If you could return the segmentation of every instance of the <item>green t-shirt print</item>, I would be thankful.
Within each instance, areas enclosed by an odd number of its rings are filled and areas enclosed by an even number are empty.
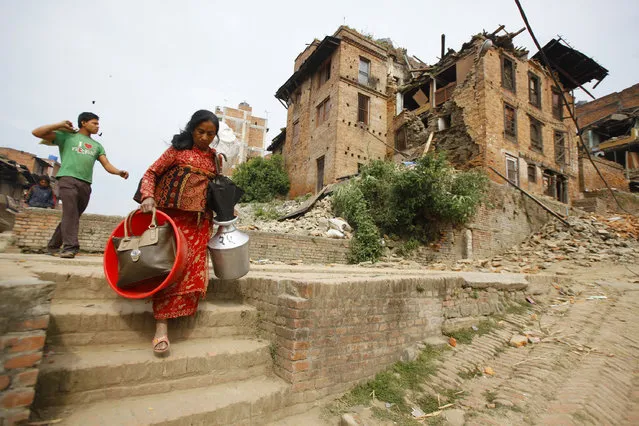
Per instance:
[[[56,136],[53,143],[59,147],[61,162],[61,167],[56,177],[69,176],[91,183],[92,179],[94,165],[99,156],[104,155],[105,151],[102,145],[98,142],[88,137],[78,133],[72,133],[60,131],[55,131]]]

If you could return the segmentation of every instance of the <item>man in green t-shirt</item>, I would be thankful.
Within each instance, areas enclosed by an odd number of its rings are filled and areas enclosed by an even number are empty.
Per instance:
[[[99,118],[96,114],[89,112],[82,112],[78,118],[79,130],[75,131],[70,120],[39,127],[31,132],[34,136],[41,139],[48,145],[58,145],[61,159],[61,167],[57,174],[59,195],[62,202],[62,220],[58,225],[47,247],[50,254],[54,254],[61,249],[60,258],[73,258],[79,250],[78,234],[80,217],[86,208],[90,199],[93,168],[97,159],[107,172],[127,179],[129,175],[127,171],[117,169],[108,161],[103,146],[98,142],[92,139],[91,135],[99,133]]]

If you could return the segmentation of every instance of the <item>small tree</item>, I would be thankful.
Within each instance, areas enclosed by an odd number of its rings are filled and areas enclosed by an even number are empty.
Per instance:
[[[339,189],[333,198],[333,208],[336,214],[341,215],[353,224],[356,232],[351,247],[351,261],[376,260],[381,256],[382,252],[380,235],[384,234],[401,236],[409,241],[405,251],[413,250],[419,242],[427,242],[432,236],[432,232],[440,226],[448,224],[456,225],[468,222],[474,215],[485,196],[488,186],[488,177],[480,171],[456,171],[446,160],[444,156],[431,154],[417,159],[413,168],[407,168],[390,162],[374,161],[363,167],[360,177],[353,180]]]
[[[274,155],[267,159],[260,157],[253,158],[238,166],[232,176],[233,181],[245,191],[245,193],[241,201],[246,202],[268,202],[278,195],[286,195],[290,188],[290,182],[281,155]]]

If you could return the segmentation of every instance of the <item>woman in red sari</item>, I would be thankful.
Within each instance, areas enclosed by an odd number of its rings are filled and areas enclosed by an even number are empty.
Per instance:
[[[187,267],[181,280],[153,296],[153,310],[156,321],[156,332],[153,341],[153,349],[156,354],[167,354],[169,347],[167,319],[193,315],[197,310],[199,299],[205,296],[209,278],[207,243],[211,235],[211,212],[206,210],[206,188],[209,180],[216,172],[215,151],[209,147],[218,131],[219,123],[217,116],[205,109],[195,112],[183,131],[173,137],[171,145],[144,174],[140,187],[142,201],[140,209],[144,212],[150,212],[155,206],[169,215],[186,237],[188,250],[187,259]]]

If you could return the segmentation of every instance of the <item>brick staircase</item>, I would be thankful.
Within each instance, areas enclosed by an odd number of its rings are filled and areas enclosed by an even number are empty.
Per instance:
[[[73,269],[73,278],[53,274],[47,278],[58,282],[51,310],[51,320],[47,336],[47,355],[40,367],[34,410],[36,420],[62,419],[61,425],[247,425],[264,424],[277,418],[277,412],[287,405],[290,385],[271,374],[272,364],[269,342],[256,337],[257,310],[252,306],[244,304],[232,293],[217,293],[209,288],[208,300],[201,302],[197,316],[170,321],[171,356],[167,358],[154,357],[151,348],[154,326],[150,302],[117,298],[95,269],[79,265]]]

